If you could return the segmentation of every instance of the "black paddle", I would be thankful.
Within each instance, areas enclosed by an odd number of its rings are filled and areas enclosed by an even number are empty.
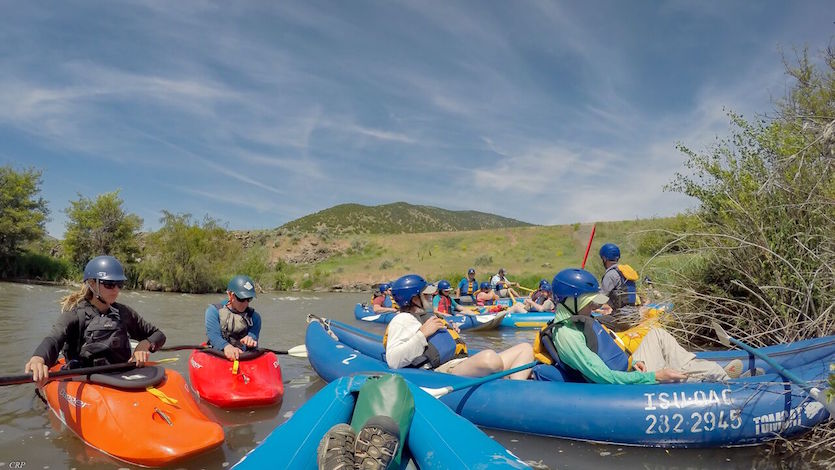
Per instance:
[[[267,348],[258,348],[258,349],[280,355],[287,355],[295,357],[307,357],[306,345],[299,345],[287,350],[279,350]],[[208,350],[213,348],[208,346],[198,345],[179,345],[175,346],[169,346],[158,349],[158,351],[169,351],[192,350]]]
[[[63,378],[101,373],[106,373],[123,371],[132,369],[137,367],[136,362],[129,362],[127,363],[119,363],[100,366],[87,367],[50,372],[47,381]],[[0,386],[19,384],[33,383],[33,378],[32,374],[22,374],[18,375],[0,377]]]

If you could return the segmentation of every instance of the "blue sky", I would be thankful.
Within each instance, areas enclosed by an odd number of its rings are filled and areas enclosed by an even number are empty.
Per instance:
[[[370,205],[401,201],[459,210],[480,210],[539,224],[558,224],[672,215],[695,205],[694,200],[662,190],[684,163],[676,141],[700,150],[728,132],[727,108],[750,117],[773,110],[772,99],[783,96],[787,84],[778,47],[791,57],[793,46],[822,50],[835,32],[832,2],[734,1],[601,2],[485,1],[335,2],[112,1],[0,2],[0,164],[43,169],[42,193],[52,211],[47,231],[62,238],[70,200],[120,189],[125,209],[144,218],[144,230],[158,229],[161,210],[216,218],[233,229],[268,228],[346,201]]]

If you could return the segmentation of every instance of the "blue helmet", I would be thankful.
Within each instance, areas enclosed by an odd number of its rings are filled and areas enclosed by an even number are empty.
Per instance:
[[[541,279],[540,283],[539,284],[539,289],[542,290],[551,290],[551,286],[549,282],[545,279]]]
[[[379,292],[382,293],[391,288],[391,285],[387,283],[383,283],[379,285]]]
[[[421,294],[428,284],[424,278],[416,274],[409,274],[401,277],[394,281],[391,286],[393,298],[398,305],[402,307],[406,307],[410,305],[412,297]]]
[[[490,288],[490,284],[487,282],[481,282],[480,285],[480,289],[488,289]]]
[[[446,280],[442,280],[438,283],[437,287],[439,291],[447,290],[451,289],[451,287],[450,283]]]
[[[620,256],[620,250],[618,246],[614,244],[610,243],[606,243],[600,248],[599,253],[600,257],[604,259],[604,260],[615,261],[619,260]]]
[[[596,278],[589,272],[582,269],[571,268],[565,269],[556,274],[552,282],[552,293],[559,303],[568,298],[576,298],[583,294],[595,292],[599,292],[599,284]]]
[[[232,293],[240,299],[247,299],[256,297],[254,282],[251,278],[245,275],[235,275],[229,282],[227,286],[227,291]]]
[[[121,263],[113,256],[97,256],[88,262],[85,266],[83,280],[85,281],[89,279],[117,281],[124,281],[127,279],[124,273],[124,269]]]

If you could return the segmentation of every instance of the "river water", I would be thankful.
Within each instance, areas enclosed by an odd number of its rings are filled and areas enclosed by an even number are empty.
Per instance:
[[[595,444],[485,429],[484,431],[522,459],[553,469],[572,468],[674,470],[787,468],[786,463],[771,455],[765,446],[725,449],[657,449]],[[29,384],[0,387],[0,469],[9,468],[41,469],[86,468],[106,469],[131,467],[89,448],[70,431],[63,427],[34,393],[35,387]],[[225,411],[201,402],[203,411],[224,426],[226,440],[222,447],[181,463],[178,468],[223,469],[232,465],[282,423],[324,384],[305,359],[280,356],[285,392],[281,406],[251,411]],[[0,375],[19,374],[35,347],[50,330],[58,311],[58,300],[71,291],[60,287],[0,283],[0,339]],[[261,343],[266,347],[285,349],[304,343],[306,314],[310,313],[355,324],[352,306],[369,298],[365,294],[305,293],[264,293],[251,304],[263,316]],[[166,333],[169,345],[198,343],[205,339],[203,317],[207,304],[222,300],[220,296],[124,291],[119,298]],[[532,340],[532,331],[503,330],[491,332],[465,334],[465,339],[475,348],[501,348],[516,342]],[[188,351],[155,353],[152,358],[179,357],[179,361],[165,366],[175,369],[187,379]],[[382,334],[383,326],[363,324],[363,328]],[[142,438],[141,430],[137,429],[136,438]],[[804,466],[802,462],[790,466],[795,468]]]

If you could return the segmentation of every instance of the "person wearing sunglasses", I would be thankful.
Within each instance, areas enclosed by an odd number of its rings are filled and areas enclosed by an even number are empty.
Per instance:
[[[215,349],[223,352],[228,360],[238,360],[241,353],[247,350],[256,348],[261,328],[261,317],[249,304],[256,296],[254,281],[246,275],[236,275],[229,282],[227,286],[227,300],[221,303],[209,305],[205,313],[205,322],[207,335],[210,345]]]
[[[40,344],[24,367],[26,373],[32,372],[34,381],[42,385],[48,376],[48,369],[58,362],[59,353],[63,352],[67,368],[93,366],[133,361],[141,364],[149,360],[149,353],[155,351],[165,343],[165,335],[156,327],[144,319],[129,306],[116,302],[126,279],[122,264],[113,256],[97,256],[85,265],[82,285],[79,291],[69,294],[61,300],[61,313],[50,334]],[[140,341],[132,353],[130,347],[130,339]]]

